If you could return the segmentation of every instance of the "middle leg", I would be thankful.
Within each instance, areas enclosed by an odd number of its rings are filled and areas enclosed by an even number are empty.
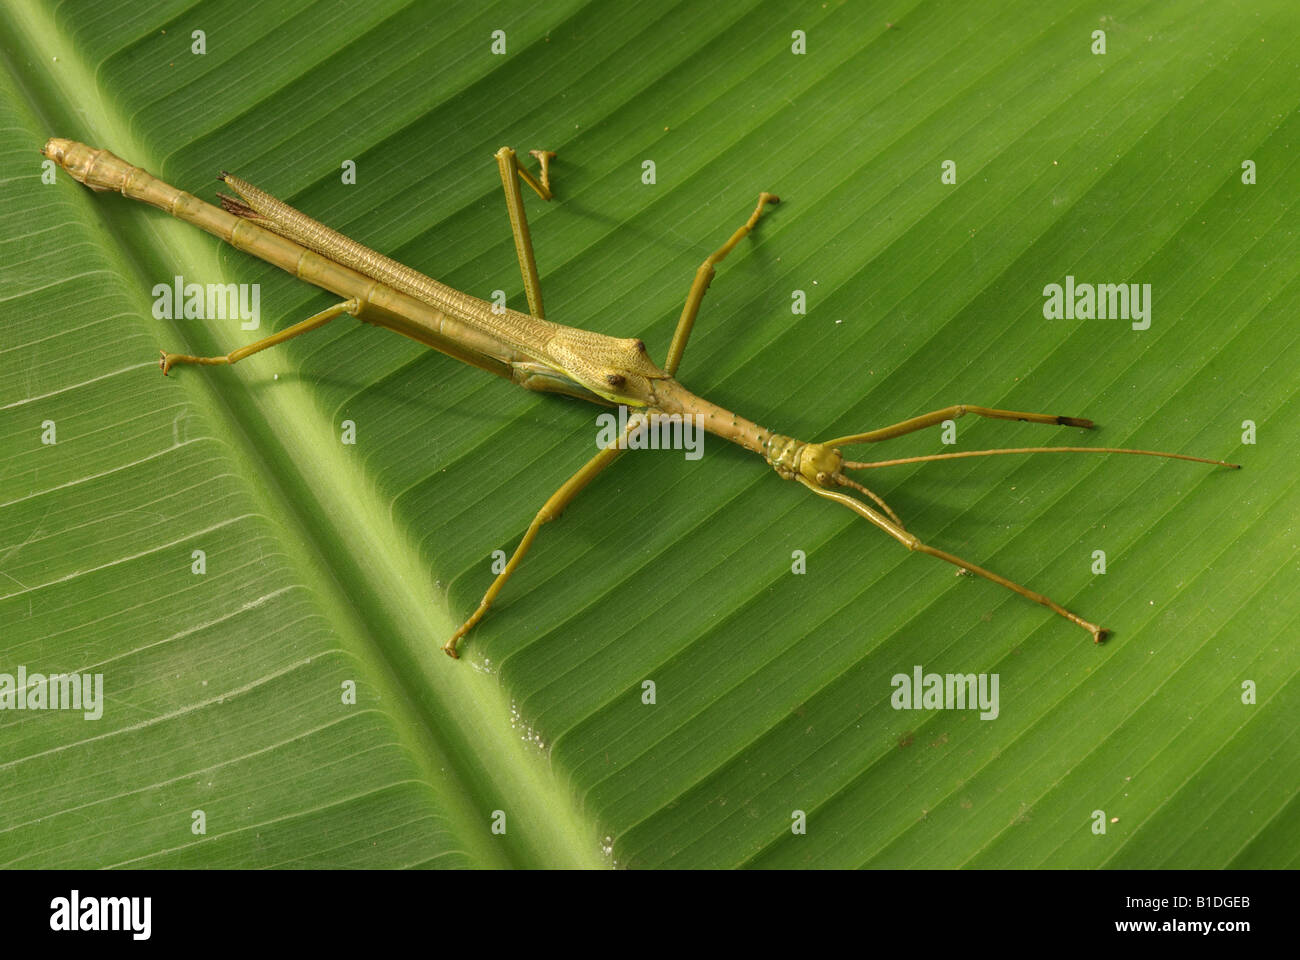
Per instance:
[[[507,565],[491,584],[474,612],[443,646],[443,651],[454,659],[459,657],[458,646],[461,639],[478,623],[491,607],[495,599],[524,558],[542,526],[558,517],[577,495],[624,451],[627,438],[641,426],[644,420],[633,416],[617,442],[599,452],[550,496],[535,516]]]
[[[515,151],[508,147],[501,147],[496,154],[519,263],[531,314],[544,319],[544,311],[537,268],[519,180],[523,179],[544,200],[550,200],[552,195],[549,185],[549,161],[556,155],[549,151],[531,151],[538,158],[541,166],[541,181],[536,180],[519,162]]]
[[[691,333],[704,296],[715,274],[715,268],[754,227],[762,214],[765,205],[780,203],[778,196],[763,191],[760,195],[756,208],[744,225],[735,231],[726,243],[704,260],[698,268],[671,343],[664,369],[670,376],[674,376]]]

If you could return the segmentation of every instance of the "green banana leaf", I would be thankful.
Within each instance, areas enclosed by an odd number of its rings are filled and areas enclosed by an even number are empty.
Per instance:
[[[1296,452],[1300,237],[1297,233],[1300,11],[1291,0],[1244,3],[625,3],[11,2],[0,13],[0,674],[102,674],[102,717],[73,710],[0,710],[0,863],[12,867],[1286,867],[1298,862]],[[863,460],[1045,444],[1133,447],[1234,461],[1243,471],[1130,455],[1028,454],[902,465],[858,474],[921,539],[1036,590],[1115,632],[1105,644],[1025,598],[917,553],[715,437],[696,461],[677,450],[628,452],[549,526],[455,663],[439,652],[545,499],[595,452],[598,406],[529,392],[349,317],[230,367],[158,369],[158,349],[220,354],[323,310],[334,298],[151,208],[50,174],[37,150],[51,135],[100,146],[211,202],[226,168],[374,248],[472,294],[527,309],[492,153],[501,145],[555,150],[553,203],[526,197],[549,319],[645,342],[661,362],[696,266],[747,218],[761,189],[783,197],[719,268],[678,376],[692,390],[771,429],[812,441],[863,431],[959,403],[1092,418],[1098,430],[967,418],[845,453]],[[228,319],[158,319],[155,286],[183,282],[260,285],[261,330]],[[898,680],[915,673],[997,675],[999,709],[897,709]],[[1048,287],[1069,282],[1149,288],[1148,318],[1046,317]]]

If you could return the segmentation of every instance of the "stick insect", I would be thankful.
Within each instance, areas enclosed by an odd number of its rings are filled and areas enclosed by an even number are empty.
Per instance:
[[[944,560],[1042,605],[1080,627],[1099,643],[1110,633],[1031,589],[918,539],[881,497],[845,473],[897,465],[993,455],[1080,452],[1147,455],[1238,468],[1236,464],[1179,454],[1121,448],[1064,446],[991,449],[873,461],[846,461],[840,448],[891,439],[965,415],[1089,429],[1095,425],[1089,419],[956,404],[871,431],[811,443],[776,433],[689,392],[675,377],[704,297],[719,264],[755,227],[768,205],[780,202],[774,194],[761,193],[753,213],[696,271],[662,368],[653,363],[641,338],[618,338],[555,323],[545,318],[538,272],[525,212],[521,180],[546,201],[552,198],[548,166],[555,153],[532,150],[540,169],[535,177],[507,146],[495,153],[530,313],[499,308],[437,281],[327,227],[225,171],[219,177],[239,198],[220,195],[220,208],[167,184],[109,152],[55,137],[41,151],[78,181],[95,190],[111,190],[152,205],[339,297],[342,301],[275,334],[221,356],[204,357],[160,351],[163,374],[180,364],[228,364],[316,329],[343,313],[391,330],[534,391],[563,394],[606,405],[626,405],[632,413],[618,442],[599,451],[541,506],[503,570],[493,580],[476,609],[442,646],[455,659],[461,639],[482,619],[530,549],[541,527],[559,516],[575,497],[619,457],[631,435],[662,415],[698,416],[706,430],[759,455],[779,476],[856,513],[908,549]]]

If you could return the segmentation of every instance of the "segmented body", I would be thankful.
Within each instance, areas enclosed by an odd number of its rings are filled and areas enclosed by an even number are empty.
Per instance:
[[[387,327],[533,390],[564,393],[597,402],[621,403],[646,412],[698,417],[707,431],[761,455],[784,480],[801,476],[822,484],[830,462],[827,448],[774,433],[691,392],[651,361],[640,338],[616,338],[502,308],[453,288],[342,235],[238,177],[223,172],[222,178],[243,200],[224,197],[222,209],[174,187],[105,150],[58,138],[49,141],[44,150],[77,180],[96,190],[112,190],[159,208],[313,284],[360,303],[359,318]]]

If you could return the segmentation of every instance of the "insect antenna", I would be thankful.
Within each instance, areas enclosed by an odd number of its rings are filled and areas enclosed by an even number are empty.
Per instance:
[[[898,516],[881,497],[869,489],[841,473],[837,473],[832,476],[838,485],[850,487],[866,495],[885,511],[889,516],[900,528],[905,526]]]
[[[1060,446],[1056,447],[1033,447],[964,451],[865,462],[845,461],[842,467],[855,470],[983,456],[1038,453],[1101,453],[1151,456],[1224,466],[1233,469],[1241,469],[1241,465],[1220,460],[1197,457],[1174,453],[1124,448]]]

